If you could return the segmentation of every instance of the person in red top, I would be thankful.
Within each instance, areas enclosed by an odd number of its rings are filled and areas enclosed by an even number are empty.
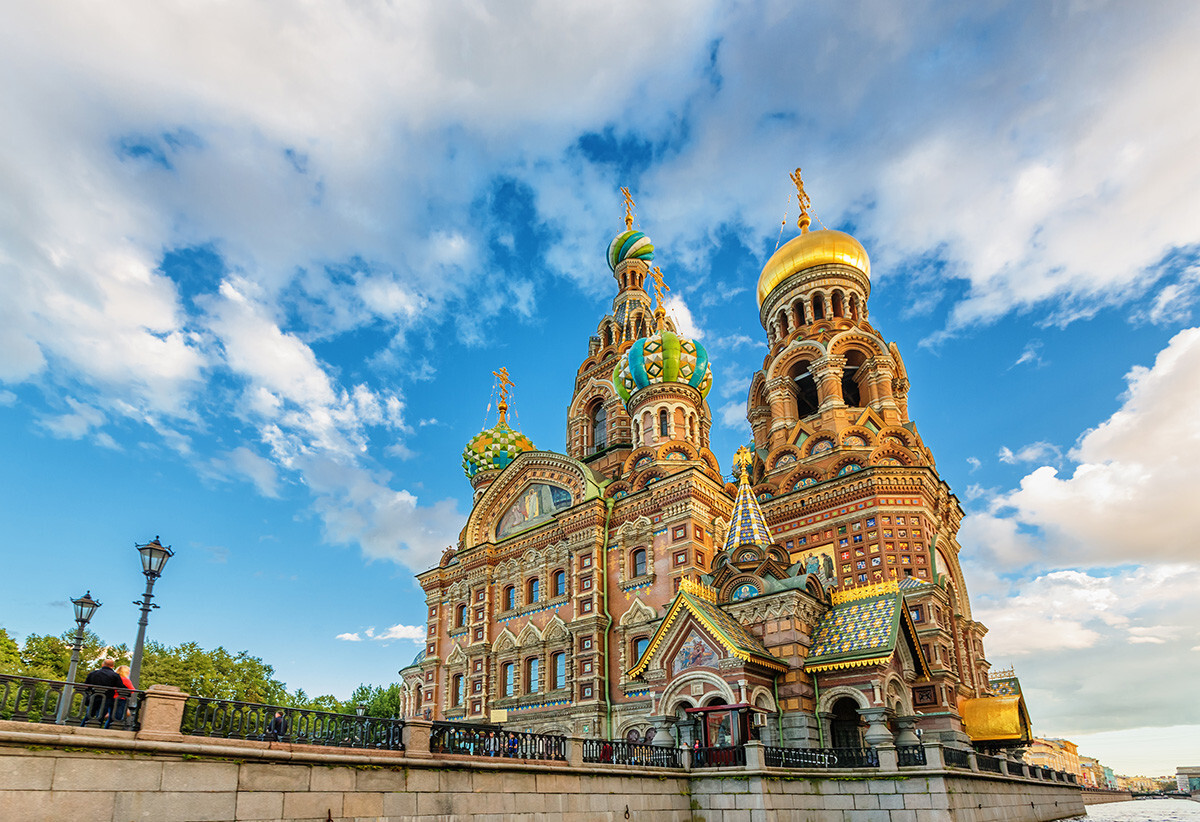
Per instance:
[[[113,668],[115,663],[113,659],[104,659],[100,668],[89,673],[84,680],[82,718],[81,726],[86,725],[90,718],[95,718],[106,727],[111,720],[115,691],[122,686],[121,678]]]
[[[104,726],[107,729],[113,721],[120,722],[124,719],[128,701],[135,689],[129,677],[131,667],[122,665],[115,669],[120,678],[122,687],[116,690],[113,708]]]

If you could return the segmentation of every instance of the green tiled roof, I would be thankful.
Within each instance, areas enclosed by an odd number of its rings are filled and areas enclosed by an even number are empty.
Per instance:
[[[806,669],[846,667],[871,664],[891,655],[894,650],[899,633],[899,621],[902,610],[898,606],[899,596],[893,592],[880,596],[856,600],[834,606],[823,617],[814,633],[812,645],[805,664]]]

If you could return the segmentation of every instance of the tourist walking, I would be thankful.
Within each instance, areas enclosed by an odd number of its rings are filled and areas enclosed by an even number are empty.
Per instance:
[[[85,726],[90,717],[95,717],[106,727],[112,712],[117,689],[123,685],[120,675],[114,670],[115,660],[106,658],[99,668],[90,672],[85,679],[84,698],[81,726]]]

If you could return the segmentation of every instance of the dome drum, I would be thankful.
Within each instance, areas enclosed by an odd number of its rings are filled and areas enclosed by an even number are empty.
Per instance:
[[[769,293],[760,302],[760,321],[765,327],[782,308],[795,301],[801,300],[811,305],[812,298],[818,294],[829,295],[836,291],[844,291],[846,303],[853,295],[862,309],[862,317],[866,315],[865,309],[870,292],[870,280],[858,270],[832,263],[792,273],[779,280]],[[824,319],[832,318],[827,314]]]

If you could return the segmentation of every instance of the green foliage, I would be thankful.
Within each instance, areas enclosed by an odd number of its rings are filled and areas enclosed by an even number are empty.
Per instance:
[[[273,667],[245,650],[232,653],[221,646],[208,652],[192,641],[173,647],[149,640],[144,647],[140,682],[143,687],[153,684],[171,685],[197,696],[316,710],[354,715],[357,704],[367,705],[367,715],[378,717],[396,716],[400,713],[401,693],[399,684],[384,686],[360,685],[345,703],[330,695],[311,697],[301,689],[289,694],[284,683],[277,679]],[[75,632],[69,631],[60,636],[31,634],[20,646],[0,627],[0,672],[52,680],[66,680]],[[118,665],[130,663],[130,652],[126,645],[108,646],[94,633],[86,630],[75,681],[81,681],[106,658],[114,658]]]

